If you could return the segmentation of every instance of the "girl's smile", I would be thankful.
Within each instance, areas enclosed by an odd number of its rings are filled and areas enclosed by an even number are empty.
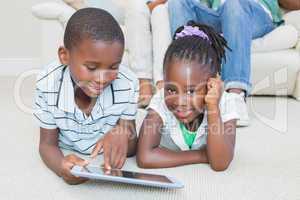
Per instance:
[[[202,69],[197,62],[188,62],[176,60],[168,64],[166,69],[167,71],[165,77],[165,102],[168,108],[180,122],[187,124],[193,122],[203,112],[205,104],[204,102],[204,98],[207,92],[207,80],[211,77],[210,73]]]

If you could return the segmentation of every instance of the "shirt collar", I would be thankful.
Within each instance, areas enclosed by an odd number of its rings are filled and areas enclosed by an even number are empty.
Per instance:
[[[199,127],[198,127],[196,135],[194,142],[192,146],[192,149],[198,149],[203,143],[202,139],[203,139],[202,135],[203,137],[207,132],[207,111],[205,111],[204,114],[203,120]],[[181,132],[179,123],[177,119],[173,116],[175,118],[176,122],[176,124],[175,133],[171,133],[171,137],[175,144],[183,151],[190,150],[190,149],[187,144],[186,144],[182,133]]]
[[[74,93],[74,88],[70,73],[69,68],[66,66],[64,70],[62,71],[61,84],[59,88],[59,90],[57,102],[57,107],[65,112],[74,113],[75,108]]]

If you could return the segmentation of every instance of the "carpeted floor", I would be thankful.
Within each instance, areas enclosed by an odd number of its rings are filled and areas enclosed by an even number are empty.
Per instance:
[[[40,200],[58,200],[121,199],[161,199],[165,200],[169,199],[188,200],[194,199],[221,200],[251,200],[255,199],[274,200],[300,200],[300,134],[299,129],[300,103],[291,98],[257,97],[251,97],[248,101],[251,112],[252,122],[250,128],[238,128],[235,157],[229,169],[224,172],[213,172],[208,165],[194,165],[169,169],[145,170],[137,168],[134,157],[126,161],[125,169],[160,173],[174,176],[184,183],[185,187],[179,190],[171,190],[148,188],[119,184],[91,181],[78,186],[69,186],[45,167],[39,157],[38,150],[39,132],[30,113],[24,113],[16,104],[14,97],[14,91],[15,77],[0,77],[0,83],[1,95],[0,99],[2,112],[1,121],[2,126],[0,152],[1,161],[0,174],[0,200],[17,200],[21,199]],[[33,89],[33,78],[28,78],[22,85],[20,94],[25,105],[31,106]]]

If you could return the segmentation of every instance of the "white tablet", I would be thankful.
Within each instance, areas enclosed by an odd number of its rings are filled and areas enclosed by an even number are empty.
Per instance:
[[[172,177],[160,175],[152,174],[141,173],[137,172],[127,171],[117,169],[107,170],[103,168],[94,166],[85,166],[87,167],[74,166],[71,171],[71,173],[75,176],[87,178],[92,179],[102,180],[116,182],[146,186],[175,189],[176,188],[183,188],[184,186],[181,182]]]

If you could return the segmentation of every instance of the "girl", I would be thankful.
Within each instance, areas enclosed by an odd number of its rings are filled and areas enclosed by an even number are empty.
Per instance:
[[[235,102],[239,95],[234,93],[222,92],[222,84],[219,75],[222,59],[225,59],[225,48],[228,48],[225,39],[210,27],[190,21],[186,26],[178,28],[173,38],[173,42],[169,46],[164,59],[164,88],[153,97],[149,106],[147,115],[143,122],[139,137],[138,147],[137,162],[140,167],[147,168],[159,168],[172,167],[189,164],[200,163],[209,163],[212,169],[219,171],[225,170],[229,165],[233,158],[234,152],[236,128],[236,121],[239,117],[235,106]]]

